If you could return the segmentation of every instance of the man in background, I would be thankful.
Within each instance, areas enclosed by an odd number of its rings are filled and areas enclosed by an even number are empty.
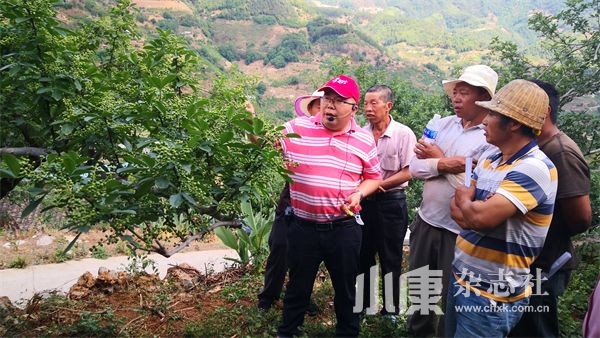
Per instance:
[[[367,90],[364,99],[364,111],[369,123],[363,128],[372,134],[377,146],[377,154],[382,171],[382,182],[377,192],[364,199],[361,204],[362,208],[361,215],[364,222],[360,273],[364,273],[363,306],[367,308],[375,305],[375,299],[378,295],[370,295],[371,286],[369,275],[370,268],[376,264],[375,255],[379,258],[383,283],[382,291],[386,289],[385,275],[391,272],[392,280],[392,285],[388,286],[394,292],[383,299],[393,296],[393,304],[385,304],[381,314],[397,314],[399,310],[400,285],[404,238],[407,230],[408,218],[405,190],[411,177],[408,165],[414,156],[414,149],[416,142],[416,137],[410,128],[394,120],[389,113],[393,105],[393,94],[391,89],[384,85],[375,85]]]
[[[270,251],[266,262],[264,278],[264,286],[258,294],[258,309],[265,311],[271,308],[275,301],[279,299],[281,293],[288,268],[287,259],[287,252],[288,248],[287,239],[287,234],[289,214],[291,207],[290,199],[289,184],[286,183],[280,195],[275,211],[275,218],[271,230],[268,241]],[[308,117],[316,115],[320,110],[320,103],[323,92],[316,91],[311,95],[298,97],[295,101],[295,109],[298,116],[304,116]],[[317,306],[312,302],[306,311],[310,315],[316,315],[318,311]],[[254,109],[251,106],[246,108],[253,113]],[[286,209],[288,213],[286,218]]]

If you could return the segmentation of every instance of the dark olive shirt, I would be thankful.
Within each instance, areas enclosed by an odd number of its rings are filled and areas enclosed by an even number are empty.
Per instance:
[[[532,274],[535,274],[535,268],[540,268],[547,272],[554,261],[566,251],[573,253],[573,247],[570,237],[576,234],[569,227],[569,218],[562,215],[569,214],[561,209],[560,199],[586,195],[590,194],[590,171],[588,166],[580,149],[574,141],[561,131],[543,144],[539,144],[540,148],[550,159],[554,164],[557,169],[558,175],[558,187],[554,212],[550,227],[541,253],[531,267]],[[571,270],[575,268],[575,263],[573,259],[563,266],[562,270]]]

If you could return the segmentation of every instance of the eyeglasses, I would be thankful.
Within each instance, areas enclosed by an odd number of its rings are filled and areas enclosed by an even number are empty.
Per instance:
[[[354,109],[355,103],[345,101],[339,98],[331,97],[322,97],[321,99],[321,103],[326,105],[327,104],[334,104],[334,106],[339,107],[342,103],[344,104],[351,105]]]

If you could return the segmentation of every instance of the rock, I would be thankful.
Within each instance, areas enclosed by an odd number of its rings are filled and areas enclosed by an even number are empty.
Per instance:
[[[168,268],[165,279],[173,281],[180,284],[183,288],[187,290],[192,289],[195,285],[201,274],[197,269],[185,263],[183,263],[176,266]]]
[[[3,296],[1,297],[0,298],[0,310],[11,311],[15,310],[16,308],[7,296]]]
[[[48,235],[43,235],[36,241],[36,245],[39,246],[47,246],[53,243],[54,240],[53,237],[52,237]]]
[[[24,240],[15,240],[17,241],[7,242],[4,244],[3,245],[4,248],[8,249],[20,246],[26,243],[26,241]]]
[[[88,271],[81,276],[75,285],[73,285],[69,291],[68,295],[70,299],[78,300],[84,298],[90,294],[92,289],[96,285],[96,280],[92,274]]]
[[[88,271],[81,276],[76,284],[87,288],[91,288],[95,285],[96,281],[96,280],[92,274]]]

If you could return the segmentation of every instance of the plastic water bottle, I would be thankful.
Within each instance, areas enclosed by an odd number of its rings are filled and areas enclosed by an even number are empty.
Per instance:
[[[433,144],[437,135],[439,127],[439,121],[442,117],[438,114],[435,114],[432,119],[428,122],[423,132],[422,139],[426,142],[430,144]]]

